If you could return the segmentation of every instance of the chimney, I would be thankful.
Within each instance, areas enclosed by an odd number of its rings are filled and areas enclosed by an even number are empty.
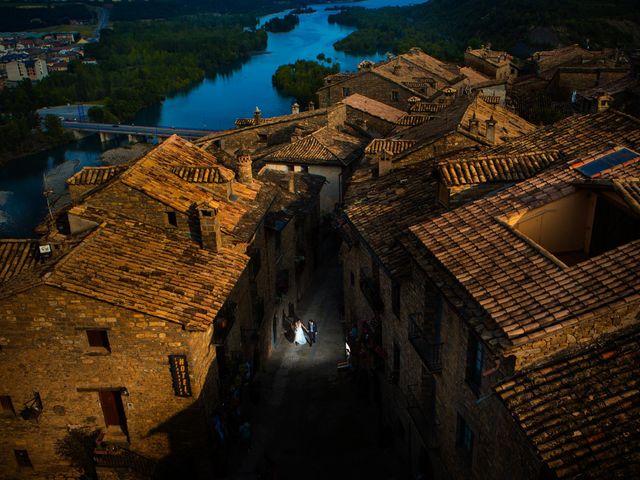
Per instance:
[[[292,104],[291,113],[294,114],[299,114],[300,110],[300,105],[296,102]]]
[[[254,125],[258,125],[260,124],[262,119],[261,115],[261,111],[257,105],[254,112],[253,121],[254,119]]]
[[[486,125],[486,136],[487,140],[493,144],[497,143],[496,142],[496,136],[495,127],[497,122],[494,119],[492,114],[490,118],[491,119],[489,119],[485,121]]]
[[[288,184],[288,191],[291,193],[295,193],[295,173],[291,171]]]
[[[445,104],[450,105],[455,101],[456,91],[456,89],[449,87],[444,89],[444,92]]]
[[[252,162],[251,155],[249,151],[242,148],[236,153],[237,157],[237,178],[240,183],[245,184],[251,184],[253,180],[252,169]]]
[[[383,149],[378,155],[378,176],[380,177],[385,175],[393,170],[393,166],[392,162],[393,154],[386,149]]]
[[[218,252],[222,246],[222,240],[220,228],[220,223],[217,210],[206,206],[201,206],[198,210],[200,225],[201,241],[201,245],[203,249],[209,250],[214,252]]]
[[[310,101],[308,105],[308,111],[314,111],[315,109],[315,105],[313,101]]]
[[[392,73],[395,75],[399,75],[400,73],[401,66],[397,63],[393,65]]]
[[[471,134],[473,134],[477,135],[479,131],[479,120],[476,118],[475,111],[469,121],[469,130]]]

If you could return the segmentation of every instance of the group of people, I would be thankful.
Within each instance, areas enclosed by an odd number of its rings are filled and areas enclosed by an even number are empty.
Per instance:
[[[311,347],[317,340],[317,335],[318,333],[317,326],[313,319],[309,319],[307,327],[306,327],[300,319],[297,319],[293,322],[292,327],[294,334],[294,343],[297,345],[304,345],[308,342]]]

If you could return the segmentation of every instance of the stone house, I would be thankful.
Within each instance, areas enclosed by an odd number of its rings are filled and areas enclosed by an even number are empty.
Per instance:
[[[361,128],[370,135],[376,137],[381,137],[385,136],[393,130],[398,120],[404,116],[406,112],[400,110],[362,95],[355,93],[344,99],[340,102],[346,106],[346,121]]]
[[[634,182],[639,164],[631,153],[626,165],[599,171],[599,164],[629,152],[601,147],[609,142],[633,142],[640,133],[638,121],[617,113],[572,119],[493,149],[492,154],[515,152],[526,147],[549,145],[560,149],[564,154],[538,174],[499,191],[410,228],[412,235],[402,242],[414,261],[410,280],[402,284],[402,303],[406,302],[408,346],[399,375],[407,396],[407,409],[415,427],[414,441],[425,449],[414,452],[415,466],[452,478],[539,478],[547,469],[493,396],[491,387],[573,345],[590,343],[601,336],[636,322],[639,310],[636,251],[639,247],[638,212]],[[507,437],[510,453],[499,453]],[[523,452],[515,463],[513,450]]]
[[[392,169],[402,164],[418,162],[470,148],[498,145],[533,131],[535,126],[498,104],[490,104],[481,96],[477,94],[471,97],[460,95],[444,103],[434,103],[416,102],[412,107],[410,112],[399,120],[395,129],[384,139],[374,139],[365,151],[365,158],[370,163],[377,163],[376,155],[383,147],[390,155]]]
[[[472,473],[480,478],[532,478],[545,468],[502,404],[491,393],[491,387],[501,379],[505,368],[522,368],[537,361],[532,351],[544,356],[552,354],[553,350],[530,344],[522,353],[522,366],[510,358],[500,357],[500,364],[489,354],[494,346],[483,346],[482,373],[477,397],[465,381],[466,371],[469,339],[486,307],[468,296],[464,281],[471,283],[486,270],[489,279],[499,270],[483,263],[485,248],[479,239],[472,242],[480,267],[471,274],[454,279],[440,273],[442,265],[421,242],[438,242],[444,255],[454,247],[455,232],[469,232],[468,226],[441,233],[436,230],[448,224],[439,219],[457,218],[457,213],[467,207],[469,220],[491,215],[483,202],[503,208],[522,204],[503,193],[483,197],[493,191],[522,193],[522,199],[549,198],[540,192],[519,190],[526,184],[531,189],[553,185],[556,193],[562,195],[572,188],[570,183],[561,184],[545,176],[594,149],[612,142],[635,141],[639,125],[637,120],[616,112],[572,118],[480,152],[464,151],[423,163],[401,164],[391,169],[371,167],[356,171],[347,191],[343,227],[345,241],[341,251],[345,298],[345,318],[348,323],[368,323],[372,332],[373,381],[395,440],[414,472],[431,473],[437,478],[468,478]],[[458,446],[464,437],[456,437],[459,432],[466,432],[467,443],[486,442],[471,453],[472,462],[480,458],[471,471],[458,466],[469,464]],[[613,330],[634,317],[628,315],[622,320],[601,321],[602,331]],[[523,256],[521,247],[509,247],[505,261],[516,261]],[[518,465],[496,454],[506,442],[510,445],[509,456],[519,459]],[[435,232],[415,237],[420,228],[409,226],[432,224]],[[481,237],[491,236],[496,229],[483,225],[478,231]],[[446,209],[475,199],[482,199],[448,213]],[[533,266],[541,262],[538,254],[526,257]],[[453,201],[443,202],[440,193],[451,192]],[[454,249],[448,258],[459,259],[461,254]],[[484,344],[488,332],[481,332],[477,338]],[[525,301],[523,313],[534,309]],[[560,351],[560,339],[550,342]],[[513,302],[496,302],[510,309]],[[501,336],[496,340],[498,345],[505,343]],[[519,241],[518,233],[508,239]]]
[[[225,246],[215,252],[170,236],[162,229],[117,216],[87,234],[74,235],[64,242],[45,244],[54,252],[46,259],[27,242],[8,253],[4,260],[20,265],[4,278],[0,290],[2,365],[1,378],[3,405],[12,405],[13,413],[4,411],[0,449],[5,472],[17,478],[42,477],[65,468],[65,461],[56,455],[55,446],[72,431],[83,427],[100,431],[104,441],[116,447],[125,446],[146,468],[140,473],[147,476],[176,473],[182,469],[194,476],[210,475],[210,432],[205,428],[218,401],[219,360],[213,338],[218,334],[213,322],[230,300],[239,305],[247,304],[244,271],[250,257]],[[200,453],[192,448],[193,443],[202,447]],[[105,454],[107,466],[111,455]]]
[[[317,91],[321,108],[336,104],[354,93],[359,94],[406,112],[409,106],[409,98],[414,97],[427,100],[446,87],[456,88],[462,85],[466,78],[459,70],[458,66],[447,64],[426,54],[418,48],[412,48],[409,52],[376,64],[364,60],[360,65],[357,73],[347,75],[343,74],[330,76],[325,79],[325,85]]]
[[[354,131],[325,127],[307,135],[294,140],[289,144],[280,147],[262,157],[261,160],[267,168],[280,171],[303,172],[323,176],[325,180],[325,185],[320,194],[320,209],[322,213],[331,213],[337,205],[342,203],[344,184],[350,174],[353,164],[361,155],[367,140]]]
[[[636,325],[612,335],[606,335],[591,344],[571,348],[515,375],[495,387],[496,394],[525,436],[529,445],[543,465],[542,469],[548,478],[576,479],[583,478],[637,478],[640,474],[640,446],[635,434],[640,428],[640,413],[636,385],[640,364],[640,330]]]
[[[305,174],[268,174],[254,179],[251,158],[240,154],[238,175],[218,163],[210,153],[174,135],[129,167],[86,168],[67,181],[75,204],[68,212],[68,235],[50,234],[45,254],[38,255],[38,242],[3,241],[0,248],[6,268],[0,286],[2,352],[7,358],[6,376],[1,378],[3,403],[17,408],[37,397],[42,413],[34,427],[13,417],[3,425],[5,463],[18,475],[45,474],[66,466],[54,453],[54,443],[81,425],[102,431],[104,441],[119,446],[117,459],[106,450],[97,455],[102,477],[124,464],[141,468],[143,476],[175,476],[180,464],[191,477],[211,476],[212,431],[206,428],[222,399],[226,397],[242,362],[249,361],[256,370],[279,341],[280,325],[270,321],[284,305],[295,305],[308,283],[316,260],[312,239],[317,237],[319,218],[319,192],[324,179]],[[292,295],[277,298],[277,275],[283,265],[292,268]],[[61,370],[54,375],[46,368],[24,370],[29,358],[45,358]],[[270,227],[272,215],[290,215],[283,221],[286,239],[280,240]],[[26,450],[36,436],[48,439],[46,446]],[[41,341],[34,345],[23,333],[41,332]],[[28,379],[21,388],[10,389],[20,374]],[[174,371],[185,366],[189,375]]]
[[[464,55],[464,61],[465,65],[495,80],[506,80],[510,82],[517,77],[517,70],[513,62],[513,57],[506,52],[500,51],[492,50],[491,45],[483,46],[478,49],[467,48]]]

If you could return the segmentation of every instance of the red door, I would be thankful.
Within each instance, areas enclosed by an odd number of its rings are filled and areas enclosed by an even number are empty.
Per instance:
[[[99,392],[99,397],[105,421],[106,426],[120,426],[126,432],[126,419],[122,402],[120,391],[108,390]]]

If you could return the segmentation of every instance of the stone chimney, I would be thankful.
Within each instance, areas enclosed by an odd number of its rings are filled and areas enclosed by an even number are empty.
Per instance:
[[[401,66],[397,62],[393,65],[392,72],[394,75],[398,75],[400,74]]]
[[[308,111],[314,111],[315,109],[315,105],[313,101],[310,101],[308,105]]]
[[[485,121],[486,127],[486,136],[487,140],[493,144],[497,143],[496,142],[496,133],[495,128],[497,123],[494,119],[492,114],[490,118],[491,119],[489,119]]]
[[[608,110],[610,108],[613,101],[613,97],[603,92],[602,94],[596,96],[596,103],[597,101],[596,108],[598,113],[601,112]]]
[[[393,154],[386,149],[384,149],[379,152],[378,157],[378,176],[380,177],[385,175],[393,170],[393,164],[392,162]]]
[[[479,131],[479,120],[476,118],[475,111],[469,121],[469,130],[471,134],[473,134],[478,135]]]
[[[294,114],[299,114],[300,112],[300,105],[296,102],[292,104],[291,113]]]
[[[288,187],[288,191],[291,193],[295,193],[295,173],[293,172],[291,172],[289,178]]]
[[[456,93],[456,89],[449,87],[444,89],[444,94],[445,104],[450,105],[455,101]]]
[[[253,182],[252,167],[252,162],[251,155],[249,151],[242,148],[236,152],[237,160],[237,178],[240,183],[249,185]]]
[[[201,206],[198,210],[200,226],[201,240],[201,245],[203,249],[210,250],[218,253],[222,246],[222,238],[220,228],[220,221],[218,217],[218,211],[207,206]]]
[[[258,125],[261,123],[262,119],[261,115],[261,111],[258,106],[256,106],[253,117],[254,123],[254,125]]]

